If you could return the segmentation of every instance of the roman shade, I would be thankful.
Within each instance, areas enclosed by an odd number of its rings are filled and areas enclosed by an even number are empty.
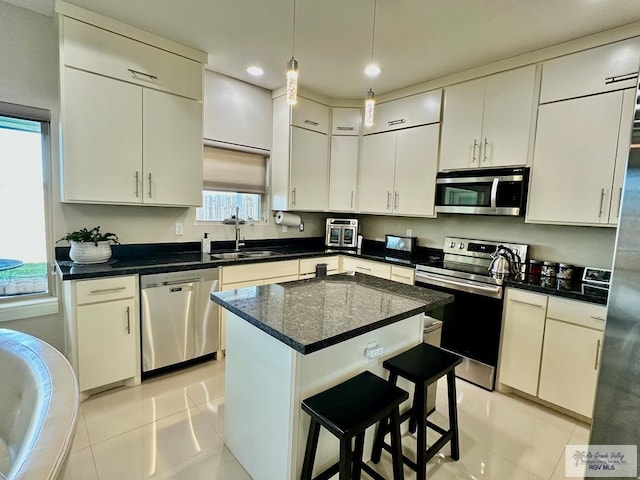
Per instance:
[[[259,155],[211,147],[205,145],[203,149],[203,186],[204,190],[211,190],[266,194],[266,157]]]

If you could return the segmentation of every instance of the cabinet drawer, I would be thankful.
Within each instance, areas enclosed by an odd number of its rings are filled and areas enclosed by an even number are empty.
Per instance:
[[[343,259],[343,271],[352,271],[381,278],[390,279],[391,275],[391,265],[379,262],[369,261],[346,256]]]
[[[331,135],[347,135],[356,136],[360,133],[362,113],[360,108],[332,108],[332,126]]]
[[[550,60],[543,63],[543,68],[540,98],[540,103],[549,102],[626,88],[635,87],[637,82],[637,78],[628,78],[628,75],[637,73],[640,59],[640,39],[634,38],[625,41],[599,47]]]
[[[136,294],[137,279],[134,275],[124,277],[115,277],[92,280],[77,281],[76,286],[76,301],[77,305],[115,300],[134,297]]]
[[[510,288],[507,292],[506,298],[507,308],[512,301],[512,303],[539,309],[544,316],[547,306],[547,295],[536,293],[534,293],[522,290]]]
[[[411,268],[404,267],[392,265],[390,273],[390,279],[397,282],[410,285],[414,285],[415,275],[415,270]]]
[[[368,134],[405,128],[432,123],[436,123],[440,121],[440,113],[442,94],[442,90],[427,92],[376,105],[374,123],[372,127],[365,127],[364,134]]]
[[[227,267],[223,267],[221,275],[222,284],[225,285],[232,283],[256,281],[252,285],[265,284],[258,281],[278,277],[283,277],[298,276],[298,260],[288,260],[285,261],[249,264]]]
[[[300,267],[299,271],[300,275],[315,274],[316,265],[320,263],[327,263],[327,273],[329,274],[338,273],[339,265],[338,256],[333,257],[319,257],[304,259],[300,259]]]
[[[551,296],[549,296],[547,313],[547,317],[569,323],[602,331],[604,330],[604,323],[606,316],[606,307],[601,305]]]
[[[202,64],[186,58],[105,30],[63,16],[63,48],[61,52],[65,65],[148,87],[195,99],[201,101],[203,85],[203,69]]]
[[[313,101],[298,96],[298,103],[292,108],[291,125],[292,125],[326,134],[328,134],[329,128],[329,107]]]

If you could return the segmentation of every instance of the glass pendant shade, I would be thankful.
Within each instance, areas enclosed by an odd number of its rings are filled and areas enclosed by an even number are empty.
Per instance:
[[[297,92],[298,70],[298,63],[293,56],[288,62],[287,67],[287,80],[286,91],[287,103],[290,105],[295,105],[297,102]]]
[[[374,116],[375,96],[374,92],[370,89],[368,90],[365,105],[364,124],[367,128],[373,126],[374,120]]]

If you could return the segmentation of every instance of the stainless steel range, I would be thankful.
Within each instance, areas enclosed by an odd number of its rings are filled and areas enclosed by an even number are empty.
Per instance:
[[[465,360],[456,370],[457,376],[489,390],[493,390],[499,349],[503,302],[503,282],[505,277],[518,274],[520,264],[526,261],[528,245],[465,238],[445,237],[443,262],[416,266],[415,284],[456,295],[455,301],[442,309],[439,316],[443,323],[441,347],[462,355]],[[495,268],[499,264],[502,268]]]

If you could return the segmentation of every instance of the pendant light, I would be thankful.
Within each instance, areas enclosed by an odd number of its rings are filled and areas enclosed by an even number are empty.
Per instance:
[[[296,0],[293,0],[293,13],[292,36],[292,56],[287,65],[287,71],[286,75],[287,79],[286,88],[286,97],[288,105],[295,105],[297,101],[298,67],[298,63],[294,56],[295,42],[295,31],[296,9]]]
[[[375,32],[376,20],[376,12],[377,0],[374,0],[373,22],[372,29],[371,52],[371,62],[365,69],[365,73],[368,77],[372,78],[378,75],[381,71],[380,67],[374,63]],[[374,120],[375,94],[370,87],[366,95],[365,106],[364,123],[365,127],[369,127],[373,126]]]

